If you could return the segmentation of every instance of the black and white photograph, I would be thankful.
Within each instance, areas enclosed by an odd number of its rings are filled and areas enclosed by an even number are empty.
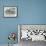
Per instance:
[[[35,43],[36,44],[37,43],[41,44],[39,43],[46,42],[46,25],[37,25],[25,24],[21,24],[19,25],[18,26],[18,40],[20,44],[20,46],[27,46],[25,45],[30,46]]]

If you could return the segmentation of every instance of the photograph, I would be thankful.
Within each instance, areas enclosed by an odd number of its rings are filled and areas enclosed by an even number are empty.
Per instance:
[[[4,17],[16,17],[17,15],[17,7],[4,7]]]
[[[29,24],[28,25],[26,24],[24,25],[22,24],[22,25],[19,25],[18,29],[19,29],[20,32],[20,40],[31,40],[31,41],[46,41],[46,25],[29,25]],[[19,28],[20,28],[20,29]],[[18,32],[19,33],[19,32]]]
[[[36,44],[36,45],[39,44],[40,45],[43,44],[44,42],[46,42],[46,25],[39,25],[39,24],[20,24],[18,25],[18,41],[20,46],[31,46],[33,44],[33,45]],[[40,44],[40,43],[42,43]]]

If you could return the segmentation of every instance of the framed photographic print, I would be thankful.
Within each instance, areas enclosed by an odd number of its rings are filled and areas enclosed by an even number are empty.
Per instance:
[[[28,41],[26,40],[37,41],[46,41],[46,25],[35,25],[31,24],[33,25],[29,24],[21,24],[19,25],[18,26],[18,39],[19,37],[18,41],[20,42],[21,40],[25,40]]]
[[[12,7],[8,6],[10,7],[4,7],[4,17],[16,17],[17,15],[17,7]]]

